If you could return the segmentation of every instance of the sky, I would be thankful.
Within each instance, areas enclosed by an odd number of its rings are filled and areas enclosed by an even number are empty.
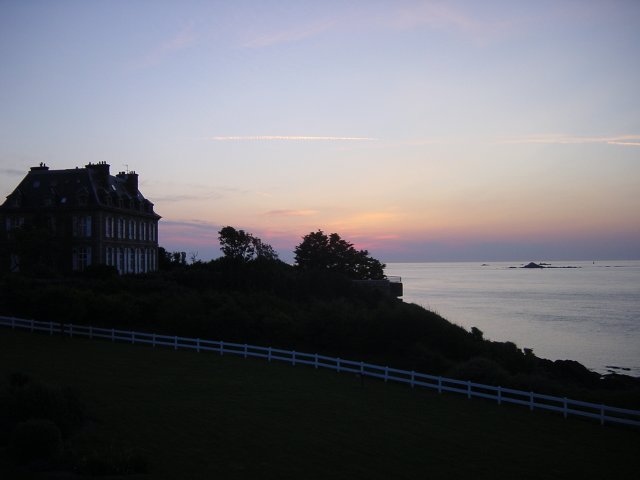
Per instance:
[[[335,232],[384,262],[640,259],[640,1],[356,1],[34,1],[0,0],[0,195],[9,195],[31,166],[44,162],[53,170],[106,161],[114,172],[134,169],[140,176],[140,189],[161,216],[159,245],[207,260],[220,255],[216,232],[225,224],[251,232],[273,246],[287,262],[304,234],[315,231]]]

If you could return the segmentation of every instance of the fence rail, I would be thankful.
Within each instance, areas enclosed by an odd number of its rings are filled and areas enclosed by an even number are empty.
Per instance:
[[[327,356],[245,344],[166,335],[55,322],[28,320],[11,317],[0,316],[0,326],[43,332],[60,335],[107,339],[113,341],[167,347],[175,349],[191,349],[198,352],[205,351],[215,352],[220,355],[228,354],[265,359],[269,361],[281,361],[296,365],[307,365],[316,368],[326,368],[340,372],[347,372],[374,378],[408,384],[412,388],[419,387],[433,389],[439,393],[450,392],[466,395],[469,399],[475,397],[493,400],[499,404],[508,403],[525,406],[531,410],[538,409],[562,413],[565,418],[572,415],[596,419],[603,425],[608,422],[636,426],[640,426],[640,410],[626,409],[496,386],[487,385],[372,364]]]

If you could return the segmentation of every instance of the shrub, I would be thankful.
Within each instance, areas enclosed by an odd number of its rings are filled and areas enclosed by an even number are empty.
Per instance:
[[[91,451],[77,460],[76,469],[81,474],[94,476],[115,475],[125,475],[147,473],[149,469],[148,459],[135,450],[112,443],[108,445]]]
[[[31,419],[20,423],[13,429],[9,445],[9,452],[14,461],[19,464],[28,464],[38,462],[50,462],[56,459],[62,454],[63,448],[61,431],[56,424],[49,420],[43,419]]]
[[[75,392],[69,388],[56,388],[30,380],[27,375],[20,373],[14,373],[9,376],[9,385],[0,389],[0,424],[6,433],[12,430],[18,422],[23,422],[33,418],[43,419],[52,421],[58,426],[65,437],[82,424],[85,414],[85,407]],[[2,440],[2,435],[0,435],[0,443]]]
[[[31,381],[30,376],[22,372],[14,372],[9,375],[9,385],[12,387],[22,387]]]
[[[476,357],[455,366],[447,372],[447,376],[462,380],[470,380],[477,383],[498,386],[509,384],[509,374],[505,369],[495,362],[489,359],[481,357]]]

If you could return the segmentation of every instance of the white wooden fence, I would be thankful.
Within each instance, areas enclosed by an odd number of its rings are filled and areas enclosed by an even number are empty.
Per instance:
[[[452,392],[466,395],[469,399],[476,397],[494,400],[499,404],[508,403],[526,406],[531,410],[537,409],[559,412],[565,417],[573,415],[597,419],[602,425],[606,422],[640,426],[640,410],[625,409],[553,396],[437,376],[326,356],[259,346],[176,336],[171,336],[115,329],[108,329],[88,326],[29,320],[0,316],[0,326],[46,332],[50,334],[63,334],[70,337],[74,336],[105,339],[127,343],[169,347],[175,349],[191,349],[198,352],[205,351],[215,352],[221,355],[228,354],[267,359],[269,361],[283,361],[294,365],[306,365],[318,368],[326,368],[340,372],[348,372],[368,377],[408,384],[413,388],[420,387],[436,390],[440,393],[445,392]]]

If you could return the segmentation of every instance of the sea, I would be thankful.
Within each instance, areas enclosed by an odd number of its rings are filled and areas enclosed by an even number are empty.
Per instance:
[[[539,269],[522,268],[527,262],[419,263],[389,263],[385,270],[386,276],[401,276],[404,289],[403,301],[420,305],[469,330],[475,326],[484,333],[484,338],[497,341],[511,341],[521,348],[531,348],[537,356],[551,360],[564,359],[576,360],[592,370],[603,374],[612,372],[640,377],[640,261],[555,261],[541,263],[547,268]]]

